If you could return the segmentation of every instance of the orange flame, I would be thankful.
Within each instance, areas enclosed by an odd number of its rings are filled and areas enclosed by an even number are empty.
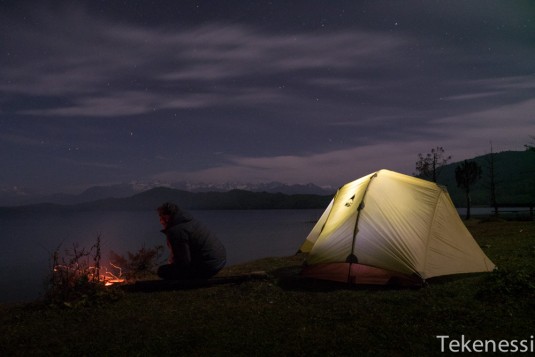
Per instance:
[[[86,275],[89,281],[93,281],[97,282],[104,283],[105,286],[109,286],[120,283],[124,283],[126,280],[123,276],[121,267],[117,266],[110,262],[110,266],[117,271],[114,272],[105,267],[104,268],[105,271],[103,275],[101,272],[102,268],[98,269],[92,266],[82,269],[77,265],[74,267],[58,264],[54,266],[53,270],[55,273],[63,271],[69,272],[75,276],[81,276]]]
[[[116,274],[106,269],[106,271],[104,275],[100,274],[99,281],[100,281],[104,282],[105,286],[110,286],[117,283],[123,283],[126,281],[125,280],[122,276],[122,269],[119,267],[110,262],[110,265],[118,271]]]

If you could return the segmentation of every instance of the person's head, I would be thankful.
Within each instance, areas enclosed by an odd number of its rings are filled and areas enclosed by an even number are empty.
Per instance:
[[[160,222],[164,228],[166,228],[168,224],[173,218],[179,210],[177,205],[171,202],[167,202],[158,207],[157,210],[160,218]]]

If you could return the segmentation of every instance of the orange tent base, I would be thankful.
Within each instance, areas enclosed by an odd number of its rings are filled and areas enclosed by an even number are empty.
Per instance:
[[[303,277],[361,285],[384,285],[407,286],[421,286],[423,282],[421,278],[417,276],[411,276],[383,269],[356,263],[329,263],[327,264],[321,264],[305,266],[301,273]]]

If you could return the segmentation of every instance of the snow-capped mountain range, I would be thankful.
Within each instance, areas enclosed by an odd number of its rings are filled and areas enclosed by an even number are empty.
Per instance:
[[[230,182],[219,184],[207,183],[177,182],[173,183],[153,182],[139,182],[124,183],[104,186],[94,186],[89,188],[78,194],[72,194],[60,193],[49,195],[42,195],[26,191],[19,187],[0,187],[0,206],[9,206],[26,205],[40,203],[76,204],[110,198],[124,198],[158,187],[165,187],[192,192],[225,192],[237,189],[254,192],[261,192],[290,194],[303,194],[330,195],[334,193],[336,189],[329,187],[320,187],[311,183],[307,184],[294,184],[290,185],[278,182],[260,183],[255,184],[251,183],[244,183]]]

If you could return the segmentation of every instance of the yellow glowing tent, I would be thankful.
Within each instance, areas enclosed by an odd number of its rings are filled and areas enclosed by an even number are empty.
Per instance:
[[[381,170],[349,183],[340,188],[300,248],[302,252],[308,253],[302,275],[310,277],[362,284],[418,284],[431,277],[463,273],[492,271],[495,266],[483,252],[461,220],[446,189],[434,183],[387,170]]]

